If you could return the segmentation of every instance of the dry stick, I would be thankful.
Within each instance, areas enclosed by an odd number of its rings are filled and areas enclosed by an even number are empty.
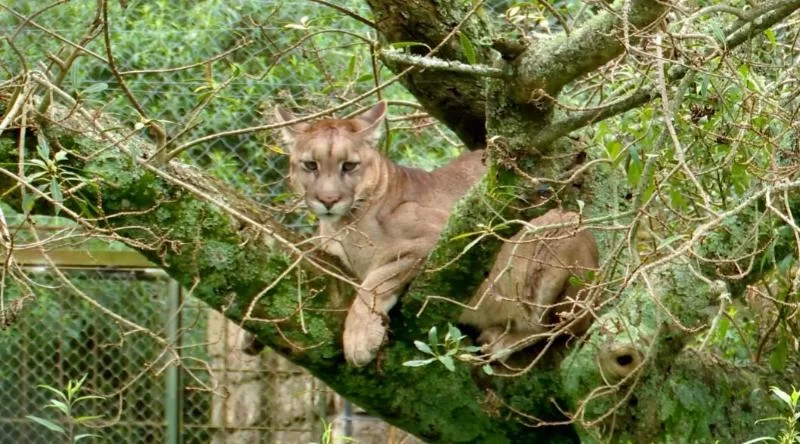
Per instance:
[[[374,29],[378,29],[377,25],[373,22],[349,9],[324,0],[310,0],[311,2],[320,4],[329,7],[338,11]]]
[[[701,196],[705,205],[702,207],[709,213],[714,215],[711,198],[687,164],[684,149],[678,138],[677,133],[672,122],[673,116],[678,111],[680,104],[670,107],[667,85],[664,69],[664,62],[662,50],[662,33],[656,33],[656,39],[655,43],[657,56],[656,60],[658,84],[662,100],[662,112],[664,116],[664,122],[667,128],[668,133],[673,143],[678,163],[686,176],[688,176]]]
[[[59,74],[52,83],[60,87],[70,70],[74,62],[84,52],[75,46],[65,61],[56,63],[59,67]],[[89,28],[79,41],[78,46],[83,47],[94,39],[97,35],[96,31],[100,24],[100,20],[101,10],[98,8]],[[39,114],[44,114],[51,103],[52,95],[48,94],[40,104],[39,109]],[[58,53],[62,52],[59,49]]]
[[[16,37],[27,25],[30,22],[35,18],[45,12],[55,7],[68,2],[69,0],[58,0],[39,9],[23,19],[23,20],[14,31],[8,38],[12,41],[16,39]],[[0,7],[8,8],[0,4]]]
[[[0,206],[0,246],[4,250],[5,256],[3,263],[2,269],[0,269],[0,317],[5,313],[5,288],[6,284],[7,270],[13,258],[12,254],[14,250],[13,243],[12,245],[13,240],[8,230],[8,226],[2,206]],[[4,327],[2,320],[0,318],[0,330]]]
[[[118,70],[115,62],[111,45],[110,32],[110,24],[108,18],[108,0],[101,0],[102,4],[101,6],[103,19],[103,32],[109,68],[116,79],[127,98],[139,115],[140,118],[145,120],[147,125],[151,130],[156,140],[157,147],[157,151],[162,149],[165,145],[167,136],[165,131],[155,120],[149,119],[144,109],[130,90],[125,80]]]
[[[34,90],[30,86],[29,80],[26,78],[23,84],[22,92],[17,95],[16,99],[6,114],[2,121],[0,121],[0,134],[2,134],[16,117],[23,105],[28,99]]]
[[[10,12],[18,18],[25,20],[34,27],[65,44],[79,49],[104,63],[109,63],[104,57],[93,51],[74,43],[55,32],[39,24],[32,20],[28,20],[25,15],[21,14],[5,5],[0,2],[0,7]]]
[[[378,64],[376,49],[377,44],[372,43],[369,48],[370,50],[370,57],[371,67],[373,74],[373,80],[376,87],[380,86],[380,68]],[[390,137],[385,137],[382,152],[385,154],[389,152],[390,146]],[[384,133],[388,135],[390,130],[389,120],[388,118],[383,120]],[[378,90],[376,94],[378,101],[383,101],[383,95],[382,90]]]
[[[507,75],[502,69],[486,65],[478,64],[469,64],[454,60],[446,60],[425,56],[419,56],[405,53],[395,49],[385,49],[380,52],[380,56],[386,60],[402,64],[413,65],[420,68],[453,72],[493,78],[503,78]]]
[[[557,139],[586,126],[623,113],[646,103],[656,97],[657,91],[652,84],[641,88],[628,96],[616,100],[602,109],[576,113],[553,122],[533,137],[532,146],[547,146]],[[738,24],[730,29],[725,40],[727,50],[733,49],[789,15],[800,6],[800,0],[782,1],[777,0],[749,15],[749,20]],[[674,82],[684,77],[690,70],[685,67],[673,67],[667,75],[667,82]],[[707,60],[718,55],[718,51],[713,51],[703,58]]]
[[[181,66],[169,68],[145,69],[122,71],[118,74],[125,76],[139,74],[154,74],[167,73],[181,71],[190,69],[220,60],[230,54],[253,43],[253,40],[247,40],[221,53],[208,59],[195,63]]]
[[[198,144],[228,136],[244,134],[265,130],[270,130],[293,125],[328,115],[341,110],[358,102],[370,96],[396,82],[417,67],[410,66],[399,73],[391,77],[381,85],[373,88],[363,94],[341,104],[330,108],[326,110],[282,123],[261,125],[233,130],[221,132],[201,137],[183,144],[170,151],[166,156],[166,161],[173,159],[182,152],[189,148]],[[445,36],[443,40],[426,55],[426,57],[432,57],[459,31],[461,27],[478,9],[483,4],[483,0],[476,2],[474,6],[456,26]]]

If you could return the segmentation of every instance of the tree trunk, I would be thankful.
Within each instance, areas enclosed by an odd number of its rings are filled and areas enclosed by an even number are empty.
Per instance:
[[[420,356],[412,341],[423,339],[432,325],[442,331],[458,317],[457,305],[429,300],[430,294],[465,301],[491,265],[498,241],[486,240],[467,250],[472,240],[460,235],[489,220],[501,209],[509,216],[519,215],[507,202],[520,196],[498,196],[495,190],[528,182],[524,177],[561,177],[574,162],[561,154],[571,147],[556,142],[570,131],[613,114],[567,115],[554,111],[553,98],[565,84],[622,54],[620,14],[601,14],[582,29],[547,43],[527,45],[494,60],[488,46],[476,42],[491,29],[479,11],[460,26],[463,33],[477,47],[476,60],[513,74],[486,82],[463,74],[434,75],[422,71],[407,78],[406,85],[434,115],[450,126],[469,147],[481,147],[489,135],[490,166],[487,175],[457,206],[425,267],[437,273],[421,273],[392,314],[389,340],[375,364],[359,370],[345,365],[341,349],[342,324],[350,293],[332,258],[296,247],[297,238],[254,203],[203,172],[174,161],[158,169],[147,162],[154,148],[141,138],[98,129],[119,127],[113,121],[97,121],[55,105],[34,123],[26,138],[31,144],[41,137],[73,153],[67,161],[87,179],[97,179],[68,198],[84,198],[93,214],[73,207],[60,213],[71,218],[95,217],[98,224],[150,258],[197,297],[256,335],[260,341],[301,366],[365,410],[429,442],[515,443],[534,442],[572,442],[612,436],[614,442],[645,442],[669,438],[692,441],[745,439],[771,433],[778,424],[754,420],[776,414],[761,369],[733,367],[700,350],[686,347],[695,331],[708,322],[707,310],[726,289],[701,280],[676,259],[654,284],[656,297],[636,285],[625,290],[618,304],[595,323],[585,343],[566,352],[558,350],[534,369],[514,378],[490,377],[462,363],[452,372],[435,363],[418,369],[401,365]],[[408,40],[434,47],[472,11],[472,1],[414,2],[369,0],[386,41]],[[800,6],[800,1],[783,1],[752,9],[728,35],[731,46],[777,22]],[[670,2],[626,1],[629,31],[658,23]],[[18,130],[7,130],[0,138],[0,164],[16,164]],[[437,55],[465,61],[462,40],[450,40]],[[22,180],[6,170],[0,170],[0,190],[7,190]],[[652,98],[652,92],[613,109],[616,114]],[[22,208],[19,191],[3,194],[4,202]],[[770,374],[770,382],[790,381],[797,373]],[[596,177],[583,190],[603,189],[606,184]],[[39,199],[34,212],[52,212],[45,199]],[[589,214],[600,214],[587,198]],[[497,208],[486,204],[491,193]],[[585,50],[592,57],[578,57]]]
[[[358,370],[345,365],[339,343],[348,292],[342,284],[320,272],[308,262],[323,263],[328,259],[312,254],[286,275],[297,254],[288,250],[269,215],[257,210],[255,205],[203,173],[174,161],[164,168],[165,175],[142,160],[152,147],[135,137],[113,145],[87,123],[73,116],[62,123],[75,130],[42,127],[34,134],[73,152],[72,162],[86,177],[103,178],[81,196],[94,202],[103,228],[115,230],[125,241],[158,264],[196,296],[235,322],[241,322],[256,297],[260,297],[245,327],[259,340],[309,371],[339,393],[375,415],[429,442],[513,443],[520,442],[573,442],[591,432],[568,424],[530,428],[531,422],[564,420],[558,409],[574,412],[589,391],[606,386],[596,364],[598,352],[619,341],[599,327],[584,346],[574,350],[563,365],[542,366],[514,379],[481,377],[465,365],[458,365],[454,373],[437,364],[415,369],[401,364],[420,356],[412,344],[426,329],[457,317],[453,304],[431,304],[419,319],[416,314],[422,296],[412,291],[392,316],[391,337],[376,364]],[[730,436],[739,438],[768,431],[773,424],[763,423],[754,428],[751,420],[773,411],[761,381],[752,370],[737,368],[674,345],[683,337],[666,329],[653,302],[644,297],[636,311],[653,313],[639,329],[641,337],[651,337],[650,363],[640,376],[635,396],[628,397],[614,418],[616,436],[637,441],[660,431],[661,424],[673,424],[666,431],[680,437]],[[683,286],[665,293],[663,303],[671,306],[696,297],[695,304],[680,312],[686,325],[697,325],[697,307],[705,307],[711,294],[701,286],[693,286],[693,295]],[[624,390],[612,385],[607,394],[584,407],[586,416],[596,415],[615,402]],[[17,155],[13,136],[0,138],[0,162],[13,163]],[[686,386],[706,390],[701,400],[691,397],[694,403],[675,405]],[[459,295],[463,279],[449,282],[446,288],[428,294]],[[457,256],[461,249],[440,247],[432,259]],[[680,416],[663,423],[651,416],[666,411]],[[0,189],[9,189],[14,181],[7,174],[0,178]],[[18,192],[5,196],[4,201],[19,206]],[[63,118],[67,110],[53,106],[52,118]],[[447,273],[473,275],[460,265]],[[730,416],[725,412],[752,412],[752,417]],[[85,162],[81,156],[108,148]],[[463,219],[465,210],[459,209],[453,220]],[[119,213],[118,217],[104,219],[102,215]],[[47,213],[46,204],[35,209]],[[298,279],[303,285],[298,296]]]

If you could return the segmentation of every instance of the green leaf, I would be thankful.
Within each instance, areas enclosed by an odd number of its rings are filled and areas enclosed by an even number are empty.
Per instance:
[[[438,334],[436,326],[432,326],[428,333],[428,339],[429,339],[428,343],[432,345],[438,344]]]
[[[724,32],[717,22],[711,21],[710,23],[711,33],[717,40],[720,44],[724,44],[726,40],[726,37]]]
[[[95,399],[102,400],[106,398],[102,396],[92,395],[85,395],[87,396],[82,396],[74,400],[74,403],[80,402],[86,400]]]
[[[780,339],[776,345],[770,356],[770,367],[775,371],[781,371],[786,368],[788,357],[788,345],[784,334]],[[781,392],[786,396],[786,402],[790,405],[790,400],[785,392]],[[772,393],[776,393],[774,389]]]
[[[46,390],[50,391],[55,394],[60,398],[65,401],[67,401],[67,396],[63,393],[57,389],[51,386],[42,384],[43,385],[38,385],[37,388],[45,389]]]
[[[23,213],[28,214],[32,209],[35,203],[39,196],[34,195],[31,193],[27,193],[23,196],[22,207]]]
[[[69,415],[69,408],[65,402],[54,399],[50,399],[49,404],[44,407],[47,408],[55,408],[59,410],[65,414],[65,415]]]
[[[451,356],[447,355],[448,356],[439,356],[438,359],[450,372],[455,371],[455,367],[453,358]]]
[[[92,437],[97,438],[103,438],[99,435],[95,434],[79,434],[74,437],[72,442],[75,443],[83,439],[84,439]]]
[[[357,58],[355,54],[350,58],[347,69],[347,77],[349,80],[353,76],[355,72],[356,60]]]
[[[80,380],[70,380],[68,384],[67,395],[69,399],[72,399],[78,392],[81,388],[83,384],[88,376],[88,374],[84,374]]]
[[[50,156],[50,148],[48,143],[45,137],[41,133],[37,139],[37,151],[41,159],[49,160]]]
[[[57,162],[61,162],[65,160],[66,160],[68,154],[66,151],[62,150],[55,154],[54,159]]]
[[[486,363],[488,364],[483,365],[482,368],[483,372],[488,375],[493,375],[494,373],[492,368],[490,364]]]
[[[395,42],[390,44],[391,48],[396,49],[402,49],[410,47],[419,46],[421,46],[427,48],[430,52],[431,48],[429,45],[423,43],[417,42],[406,41],[403,41],[399,42]]]
[[[764,31],[764,33],[768,41],[774,46],[778,43],[777,42],[776,35],[774,30],[770,28],[769,28]]]
[[[63,204],[63,196],[61,192],[60,187],[55,177],[51,178],[51,182],[50,186],[51,196],[57,204]],[[58,215],[60,210],[59,206],[56,206],[55,210],[55,214]]]
[[[46,169],[47,167],[46,163],[43,160],[39,159],[31,159],[28,163],[41,167],[41,168]]]
[[[459,38],[460,44],[464,52],[464,54],[469,64],[474,64],[477,62],[477,58],[475,49],[472,43],[466,35],[462,32],[459,32]]]
[[[794,256],[791,254],[787,254],[777,265],[779,273],[783,275],[787,275],[795,262]]]
[[[619,155],[622,150],[623,146],[621,142],[617,140],[611,140],[605,144],[606,151],[609,159],[613,161],[614,165],[616,166],[621,158]]]
[[[102,415],[89,415],[87,416],[83,416],[77,417],[74,419],[76,423],[81,423],[91,421],[102,418],[104,416]]]
[[[54,431],[62,434],[66,434],[65,430],[60,426],[46,419],[41,418],[31,415],[26,415],[26,418],[31,420],[43,426],[52,431]]]
[[[792,403],[790,395],[785,392],[779,388],[775,386],[770,387],[770,389],[773,394],[774,395],[789,406],[791,407]]]
[[[415,339],[414,344],[418,350],[422,352],[430,355],[434,355],[433,351],[432,350],[429,345],[421,341]]]
[[[104,91],[108,88],[108,84],[104,83],[100,82],[102,83],[96,83],[83,90],[81,93],[83,95],[87,95]]]
[[[419,360],[415,360],[405,361],[402,366],[413,367],[418,367],[427,365],[431,363],[437,359],[435,358],[429,358],[431,359]]]
[[[37,172],[27,176],[27,178],[26,178],[28,183],[32,183],[33,181],[46,174],[46,172],[42,171],[38,171],[40,172]]]
[[[450,339],[454,341],[460,341],[463,337],[459,329],[455,326],[450,323],[448,323],[448,332],[446,336],[446,340]]]
[[[773,441],[778,441],[777,439],[770,437],[760,437],[745,442],[742,444],[752,444],[760,442]]]
[[[372,81],[373,77],[371,73],[367,73],[360,76],[356,79],[356,82]]]
[[[675,235],[667,238],[657,245],[656,250],[659,250],[673,243],[677,240],[681,239],[685,236],[678,234],[680,235]]]

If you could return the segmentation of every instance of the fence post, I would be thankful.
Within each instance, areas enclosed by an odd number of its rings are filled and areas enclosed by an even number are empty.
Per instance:
[[[167,444],[182,444],[183,418],[183,387],[180,366],[177,362],[166,369],[166,389],[165,410],[167,430]],[[182,289],[177,281],[170,279],[168,283],[168,310],[167,327],[168,341],[180,354],[181,336],[181,319]]]

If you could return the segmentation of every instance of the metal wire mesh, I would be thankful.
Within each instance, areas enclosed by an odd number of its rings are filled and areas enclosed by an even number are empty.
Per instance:
[[[230,354],[240,351],[219,334],[233,335],[234,325],[213,332],[209,327],[209,309],[194,300],[186,300],[175,318],[170,311],[170,281],[160,273],[78,270],[67,273],[71,281],[105,307],[154,332],[167,331],[169,321],[180,323],[180,352],[184,369],[177,385],[169,387],[168,371],[160,371],[165,363],[162,354],[163,347],[145,334],[125,334],[115,319],[98,314],[96,309],[67,290],[44,270],[30,275],[37,283],[37,300],[26,310],[24,318],[13,328],[0,333],[0,443],[53,443],[58,438],[57,434],[25,418],[29,414],[59,421],[55,410],[43,408],[54,393],[37,386],[44,384],[58,388],[65,387],[69,380],[86,376],[86,392],[105,396],[81,405],[75,416],[101,414],[104,427],[91,431],[102,436],[102,442],[149,443],[158,442],[208,443],[215,439],[224,443],[223,434],[248,432],[251,438],[248,443],[301,442],[277,439],[289,433],[308,442],[317,434],[315,411],[324,416],[328,391],[304,372],[274,358],[253,357],[249,364]],[[224,419],[227,414],[221,406],[234,390],[254,389],[258,398],[254,405],[259,411],[249,411],[250,405],[237,406],[237,414],[253,416],[258,422],[246,426]],[[302,411],[295,421],[280,423],[273,412],[297,404]],[[167,405],[171,402],[181,404],[182,416],[170,418]],[[238,389],[236,374],[257,384]],[[213,355],[213,348],[220,343],[225,356],[219,359]],[[177,428],[178,440],[167,440],[170,427]],[[200,387],[200,381],[214,388],[213,392]],[[12,285],[6,295],[13,298],[16,290]],[[287,384],[294,386],[296,390],[287,390]]]
[[[171,385],[162,346],[143,334],[125,334],[118,323],[66,289],[49,271],[34,273],[37,300],[27,305],[23,318],[10,329],[0,332],[0,443],[51,443],[56,435],[24,417],[31,414],[54,419],[52,409],[42,410],[52,394],[36,385],[62,386],[86,374],[89,392],[111,396],[86,403],[82,414],[103,414],[109,426],[99,430],[106,442],[225,442],[227,438],[269,443],[318,441],[321,424],[330,407],[327,389],[303,372],[274,356],[254,361],[235,355],[238,331],[229,326],[210,326],[209,310],[190,299],[173,315],[169,280],[159,274],[92,269],[69,271],[68,276],[76,286],[103,306],[165,337],[173,323],[180,324],[182,371]],[[331,9],[309,2],[246,0],[231,3],[224,0],[180,1],[159,0],[143,2],[109,2],[111,48],[120,70],[159,70],[125,76],[128,87],[148,117],[161,123],[176,146],[213,133],[266,123],[276,103],[312,113],[361,95],[392,74],[385,69],[374,70],[369,46],[364,40],[337,31],[348,31],[375,40],[372,29]],[[193,146],[180,156],[181,161],[201,167],[273,211],[276,218],[296,228],[309,230],[312,225],[303,214],[290,211],[292,202],[285,178],[288,160],[279,151],[276,133],[261,132],[219,137]],[[22,61],[54,81],[62,74],[55,59],[66,60],[74,48],[64,41],[79,42],[96,18],[96,2],[63,2],[12,0],[3,3],[4,13],[0,15],[0,32],[16,50],[0,52],[0,76],[2,80],[22,71]],[[112,116],[128,129],[141,125],[140,136],[151,137],[110,70],[102,35],[82,45],[94,54],[81,53],[59,85],[92,112]],[[405,103],[393,107],[390,157],[430,169],[461,150],[453,135],[425,116],[398,83],[382,90],[383,97]],[[236,416],[236,395],[260,380],[255,412]],[[365,1],[347,1],[342,5],[368,17]],[[19,298],[19,288],[10,287],[4,296],[8,302]],[[11,226],[23,221],[4,210]],[[182,411],[180,418],[169,417],[175,409]],[[375,102],[375,96],[360,105]]]

